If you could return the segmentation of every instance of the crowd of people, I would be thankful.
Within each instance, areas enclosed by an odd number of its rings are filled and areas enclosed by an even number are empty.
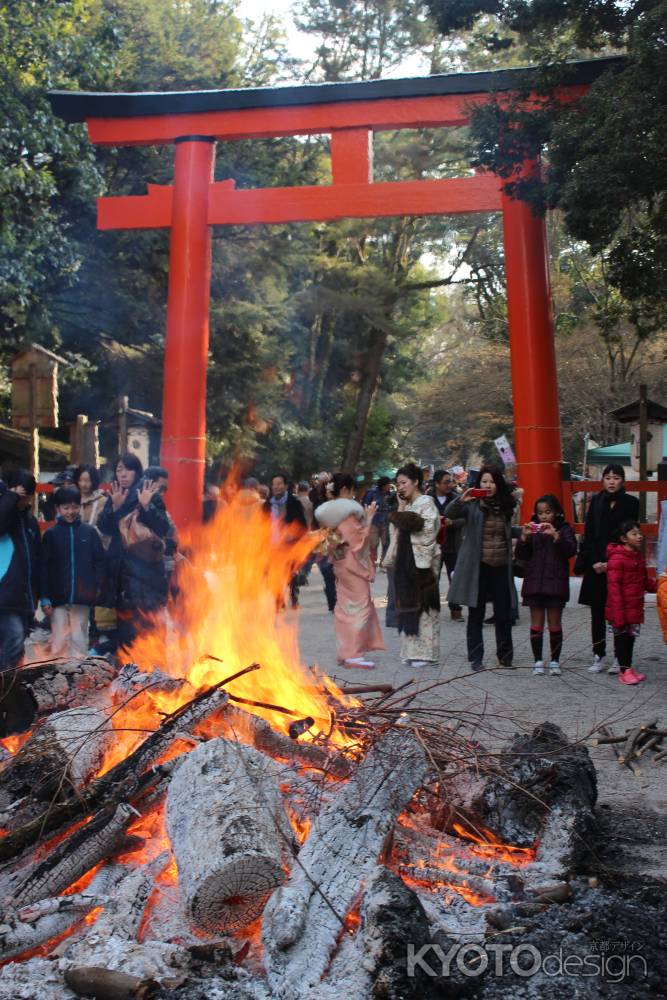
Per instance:
[[[484,623],[494,623],[496,660],[503,669],[515,667],[513,631],[521,602],[529,611],[533,675],[560,675],[563,644],[563,611],[569,599],[570,560],[576,556],[574,571],[583,577],[579,601],[590,608],[592,643],[591,672],[617,674],[624,685],[636,685],[646,678],[633,665],[634,645],[644,618],[644,592],[658,590],[659,610],[667,642],[667,572],[657,581],[649,577],[643,555],[638,501],[625,491],[623,467],[611,465],[604,470],[601,491],[592,497],[580,545],[556,495],[541,495],[528,519],[520,518],[521,490],[495,467],[481,467],[461,482],[450,470],[427,471],[409,462],[365,492],[350,473],[319,473],[292,488],[285,473],[276,473],[267,485],[251,477],[241,485],[260,503],[279,534],[282,523],[300,534],[317,529],[317,547],[290,580],[289,599],[293,609],[316,564],[322,577],[327,605],[333,615],[338,663],[351,668],[373,668],[371,654],[386,647],[371,588],[379,569],[387,574],[386,626],[399,631],[401,661],[415,668],[439,663],[440,656],[441,578],[444,567],[448,582],[447,600],[451,622],[466,624],[467,659],[473,673],[484,669]],[[169,474],[161,467],[143,468],[136,456],[127,453],[117,460],[109,488],[101,489],[99,470],[84,464],[62,479],[50,497],[52,524],[43,534],[32,512],[36,483],[26,470],[12,470],[0,484],[0,671],[18,666],[38,604],[51,630],[51,655],[85,656],[129,647],[149,614],[162,608],[175,588],[174,569],[179,553],[177,532],[165,503]],[[205,488],[202,519],[211,522],[224,501],[219,487],[211,483]],[[607,658],[606,634],[613,635],[613,658]],[[520,603],[516,580],[523,576]],[[548,652],[545,656],[544,628],[548,631]]]

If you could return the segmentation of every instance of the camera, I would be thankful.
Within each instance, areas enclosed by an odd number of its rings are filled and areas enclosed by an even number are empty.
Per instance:
[[[471,488],[469,492],[469,496],[476,498],[486,498],[489,496],[489,492],[487,489],[477,488]]]
[[[531,533],[542,533],[547,529],[548,525],[546,522],[530,522],[530,529]]]

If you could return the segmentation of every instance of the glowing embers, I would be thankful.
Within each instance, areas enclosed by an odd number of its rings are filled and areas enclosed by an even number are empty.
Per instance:
[[[535,848],[523,848],[503,843],[493,832],[478,824],[452,823],[453,835],[440,833],[428,825],[425,811],[416,811],[414,806],[404,812],[398,819],[399,830],[407,836],[408,840],[399,839],[393,853],[393,868],[407,884],[419,889],[458,895],[471,905],[480,906],[495,902],[497,879],[503,874],[502,869],[506,866],[514,868],[530,864],[535,859]],[[421,848],[422,856],[414,861]]]
[[[470,826],[466,827],[456,822],[451,825],[458,836],[471,842],[470,852],[478,856],[504,862],[516,866],[526,865],[535,860],[536,846],[525,848],[503,843],[493,832],[478,824],[474,828]]]
[[[0,745],[6,752],[10,756],[14,756],[29,737],[31,733],[28,730],[28,732],[17,735],[8,736],[0,740]]]

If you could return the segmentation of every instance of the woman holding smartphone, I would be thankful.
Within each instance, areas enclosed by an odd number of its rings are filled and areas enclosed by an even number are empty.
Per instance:
[[[512,572],[512,538],[521,535],[521,527],[513,528],[511,523],[516,501],[500,470],[494,467],[484,466],[479,470],[473,487],[469,488],[446,508],[445,515],[451,519],[463,517],[465,521],[465,532],[448,596],[449,602],[467,606],[469,610],[467,622],[467,651],[472,671],[482,670],[484,653],[483,634],[483,623],[487,599],[492,601],[495,622],[496,650],[499,665],[508,668],[513,668],[512,621],[517,609],[517,599]]]

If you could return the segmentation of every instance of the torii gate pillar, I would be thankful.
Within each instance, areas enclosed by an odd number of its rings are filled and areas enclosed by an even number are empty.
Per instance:
[[[550,290],[546,226],[543,218],[536,216],[528,203],[511,197],[503,190],[501,195],[502,205],[506,279],[516,453],[520,472],[520,484],[524,490],[523,517],[527,520],[537,497],[550,492],[561,499],[561,435],[553,320]],[[538,163],[529,163],[523,169],[528,174],[539,170]]]
[[[215,143],[211,137],[186,136],[175,140],[175,149],[166,340],[165,347],[161,462],[169,473],[169,509],[177,525],[182,527],[191,522],[198,505],[205,464],[206,420],[206,387],[208,359],[211,264],[211,228],[208,223],[209,190],[213,179]]]

